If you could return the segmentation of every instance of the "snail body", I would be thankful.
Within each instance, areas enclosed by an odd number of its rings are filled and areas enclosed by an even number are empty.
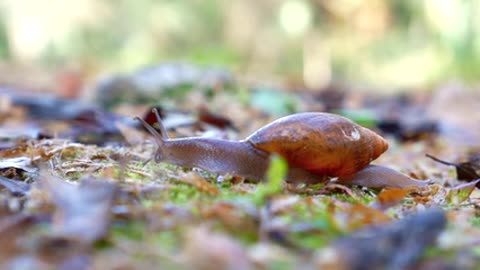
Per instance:
[[[343,184],[363,186],[375,188],[404,188],[412,186],[419,187],[423,187],[430,183],[430,180],[424,181],[413,179],[406,175],[387,167],[375,165],[370,165],[365,168],[355,173],[350,175],[344,176],[338,178],[337,182]]]
[[[371,187],[420,185],[415,180],[388,168],[377,166],[368,166],[371,162],[388,149],[388,144],[382,137],[370,130],[359,125],[344,117],[334,114],[315,112],[295,114],[281,118],[261,128],[243,140],[235,141],[195,137],[174,139],[170,139],[156,112],[160,133],[141,118],[137,118],[153,136],[158,147],[154,156],[155,162],[166,162],[185,167],[197,167],[214,173],[227,174],[257,180],[262,180],[269,165],[269,159],[272,154],[278,154],[285,158],[289,165],[289,172],[287,176],[287,181],[296,182],[321,182],[327,177],[339,177],[342,183],[349,184],[358,184]],[[396,173],[391,183],[388,176],[388,170]],[[358,174],[366,168],[366,173]]]

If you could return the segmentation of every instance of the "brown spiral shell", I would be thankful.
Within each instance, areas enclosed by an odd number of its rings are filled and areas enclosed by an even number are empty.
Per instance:
[[[388,144],[385,139],[369,129],[363,127],[344,117],[334,114],[313,112],[296,114],[281,118],[263,127],[245,139],[255,147],[269,153],[276,153],[284,157],[291,166],[302,168],[314,173],[334,177],[352,174],[364,168],[373,160],[387,150]]]

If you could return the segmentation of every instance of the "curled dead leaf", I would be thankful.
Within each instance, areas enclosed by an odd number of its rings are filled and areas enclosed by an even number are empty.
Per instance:
[[[445,161],[428,154],[426,156],[442,164],[455,167],[457,175],[457,179],[470,182],[480,178],[480,153],[474,153],[469,156],[468,161],[459,163],[456,163]],[[480,184],[478,182],[476,186],[480,188]]]

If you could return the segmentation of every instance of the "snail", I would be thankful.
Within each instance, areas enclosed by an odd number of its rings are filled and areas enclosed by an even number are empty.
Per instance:
[[[153,136],[158,148],[154,155],[154,161],[159,162],[165,162],[184,167],[197,167],[213,173],[227,174],[255,180],[262,180],[269,165],[271,155],[275,153],[285,158],[289,166],[287,181],[314,183],[324,181],[326,177],[337,177],[339,183],[365,186],[374,188],[420,186],[426,185],[427,181],[415,180],[388,167],[368,165],[388,149],[388,144],[386,140],[371,130],[357,124],[347,118],[334,114],[318,112],[311,112],[299,113],[284,117],[272,122],[261,128],[243,140],[237,141],[224,140],[211,138],[193,137],[170,139],[157,111],[154,110],[159,126],[159,132],[141,118],[136,117]]]

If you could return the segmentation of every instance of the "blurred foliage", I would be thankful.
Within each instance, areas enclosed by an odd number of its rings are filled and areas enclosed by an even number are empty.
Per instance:
[[[251,95],[251,105],[255,108],[259,109],[264,112],[270,115],[279,116],[291,114],[299,111],[298,108],[299,101],[298,101],[296,96],[292,95],[293,94],[279,92],[272,89],[256,89]]]
[[[4,20],[3,19],[2,12],[0,9],[0,59],[6,59],[10,56],[9,54],[10,50],[9,47],[7,34]]]
[[[332,81],[343,80],[390,88],[425,86],[454,78],[470,81],[478,80],[480,65],[480,2],[472,0],[455,1],[375,0],[343,0],[339,1],[307,0],[265,1],[242,0],[222,1],[212,0],[196,1],[178,0],[174,1],[126,0],[50,1],[48,5],[32,0],[15,1],[7,0],[0,4],[0,57],[4,60],[50,66],[78,66],[92,73],[102,70],[127,71],[173,59],[203,64],[224,66],[240,74],[260,79],[274,79],[281,78],[313,88],[323,87]]]

